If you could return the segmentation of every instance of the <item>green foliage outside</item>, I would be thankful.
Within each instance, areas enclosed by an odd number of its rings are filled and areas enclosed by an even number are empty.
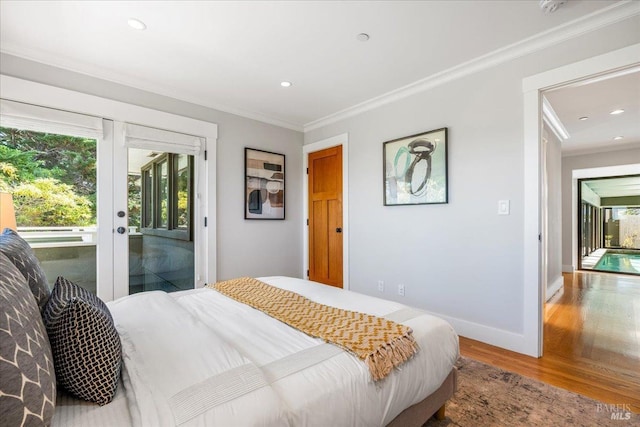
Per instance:
[[[635,242],[638,237],[638,233],[632,233],[634,234],[627,235],[623,241],[621,245],[624,248],[636,248]]]
[[[67,225],[86,226],[95,224],[95,217],[92,217],[92,204],[87,197],[76,194],[73,187],[63,183],[53,178],[39,178],[31,182],[25,182],[14,188],[12,192],[16,209],[16,220],[18,225],[39,226],[56,226]]]
[[[92,139],[20,130],[0,127],[0,190],[13,193],[17,222],[19,226],[87,226],[96,224],[96,141]]]
[[[140,227],[141,214],[142,210],[141,177],[140,175],[129,174],[127,178],[128,192],[128,225],[131,226]]]
[[[188,227],[188,193],[186,190],[182,190],[178,192],[178,199],[177,206],[178,210],[177,225],[179,227]]]

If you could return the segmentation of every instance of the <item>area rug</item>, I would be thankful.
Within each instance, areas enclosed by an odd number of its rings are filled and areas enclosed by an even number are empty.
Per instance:
[[[550,427],[565,426],[588,427],[614,426],[623,427],[640,425],[640,415],[631,412],[627,405],[607,405],[574,393],[510,372],[467,358],[460,358],[457,364],[458,370],[458,390],[446,407],[446,416],[444,420],[431,419],[423,426],[428,427],[464,427],[505,426],[512,427],[521,426]]]

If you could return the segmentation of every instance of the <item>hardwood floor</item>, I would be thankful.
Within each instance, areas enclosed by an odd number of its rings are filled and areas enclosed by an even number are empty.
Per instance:
[[[466,338],[460,336],[460,349],[462,355],[602,401],[611,404],[625,404],[630,406],[632,411],[640,413],[640,277],[586,272],[578,272],[565,275],[564,292],[545,306],[544,356],[536,359]]]

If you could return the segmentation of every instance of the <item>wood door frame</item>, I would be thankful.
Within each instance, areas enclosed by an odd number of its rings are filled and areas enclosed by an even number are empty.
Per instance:
[[[308,188],[308,177],[307,173],[308,161],[308,155],[314,152],[333,147],[342,145],[342,171],[343,175],[342,186],[342,213],[343,235],[343,289],[349,290],[349,234],[350,230],[348,217],[348,133],[344,133],[339,135],[312,143],[303,146],[303,160],[302,165],[303,187],[303,256],[302,277],[307,278],[307,271],[309,268],[309,234],[306,220],[309,216],[308,199],[309,201]]]

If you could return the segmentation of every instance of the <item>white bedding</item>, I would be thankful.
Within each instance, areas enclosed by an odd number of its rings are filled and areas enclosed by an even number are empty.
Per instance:
[[[208,288],[175,293],[151,292],[132,295],[108,304],[121,337],[124,358],[123,381],[133,425],[148,426],[182,425],[187,426],[384,426],[406,408],[420,401],[437,389],[449,373],[458,357],[458,339],[451,326],[443,320],[397,303],[342,290],[304,280],[282,277],[266,277],[259,280],[303,295],[319,303],[389,318],[411,327],[420,349],[416,356],[394,371],[385,379],[374,383],[365,364],[356,357],[318,339],[310,337],[256,310]]]
[[[66,392],[62,391],[58,391],[56,399],[56,403],[55,412],[52,424],[53,427],[110,427],[131,426],[132,424],[127,400],[122,382],[120,381],[113,400],[108,405],[100,406],[92,402],[81,400]]]

